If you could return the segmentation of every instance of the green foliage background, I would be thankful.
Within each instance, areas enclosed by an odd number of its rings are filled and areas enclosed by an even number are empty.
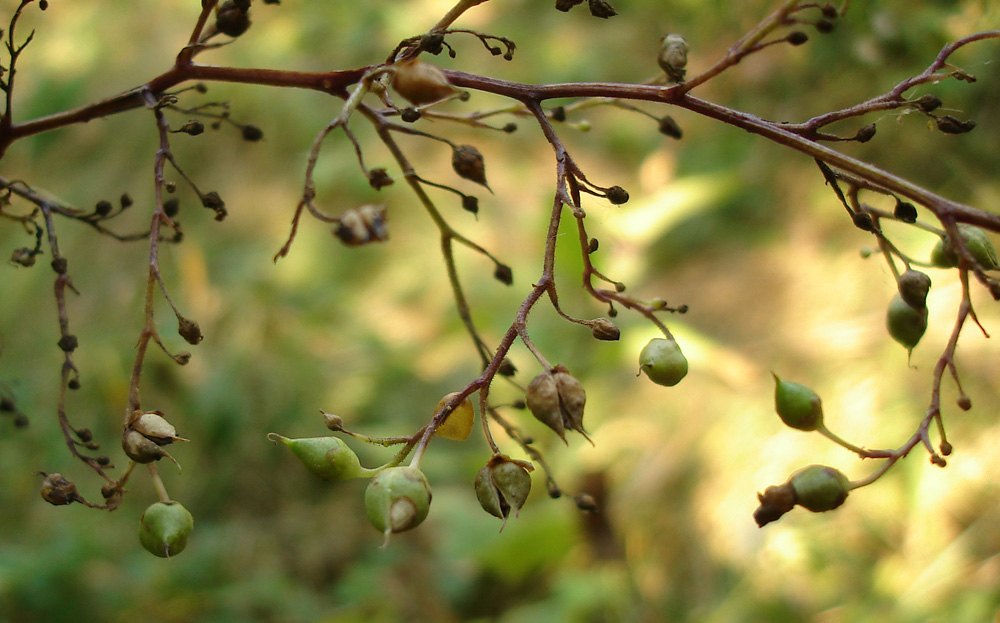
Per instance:
[[[137,472],[123,506],[114,513],[48,506],[38,498],[36,469],[74,477],[86,497],[99,499],[98,482],[69,458],[55,423],[60,351],[48,260],[31,269],[0,266],[0,375],[32,422],[26,431],[0,420],[0,621],[384,622],[419,621],[979,622],[993,620],[1000,605],[1000,506],[997,502],[997,347],[970,327],[962,337],[958,362],[974,410],[959,412],[953,385],[946,383],[946,420],[956,452],[942,471],[918,451],[833,514],[796,512],[760,531],[751,520],[756,492],[810,463],[832,464],[857,480],[875,468],[816,436],[784,429],[771,410],[771,370],[814,387],[823,398],[830,428],[867,447],[894,447],[911,435],[929,400],[931,371],[949,333],[960,292],[955,275],[936,270],[930,300],[931,328],[911,360],[885,333],[883,315],[895,286],[885,265],[857,253],[871,239],[850,226],[811,160],[679,110],[683,141],[665,139],[649,118],[599,108],[569,119],[593,124],[589,134],[566,127],[561,134],[592,181],[627,187],[633,199],[620,208],[595,200],[586,205],[601,268],[642,295],[690,305],[690,314],[669,320],[691,362],[691,375],[675,389],[655,387],[636,377],[635,356],[655,330],[625,313],[620,343],[594,342],[585,328],[565,324],[543,306],[531,316],[532,335],[551,360],[568,365],[588,390],[587,426],[597,447],[575,437],[566,448],[522,413],[507,412],[537,437],[565,488],[593,492],[606,503],[602,516],[582,516],[568,500],[548,501],[539,473],[528,506],[503,530],[477,506],[470,482],[489,452],[482,440],[433,442],[424,465],[435,491],[431,516],[418,531],[395,537],[386,551],[362,514],[363,481],[319,484],[264,434],[324,435],[319,408],[340,414],[351,428],[374,434],[409,434],[429,418],[440,395],[462,387],[479,365],[454,313],[433,226],[402,184],[372,192],[341,135],[327,141],[318,170],[319,201],[333,213],[372,200],[389,205],[392,240],[383,245],[348,250],[316,223],[306,223],[288,259],[270,261],[286,237],[311,139],[338,111],[339,102],[318,94],[212,84],[207,98],[231,101],[233,119],[261,126],[266,140],[249,145],[231,128],[172,140],[176,156],[204,190],[219,190],[231,212],[220,225],[182,188],[183,244],[164,250],[161,265],[181,310],[200,323],[206,338],[183,369],[152,352],[143,385],[144,406],[164,411],[192,443],[175,448],[184,473],[161,466],[171,496],[190,508],[197,522],[188,551],[170,561],[155,559],[138,546],[138,515],[156,497],[147,477]],[[927,66],[945,42],[998,24],[997,1],[916,2],[856,2],[833,34],[760,54],[697,92],[700,96],[774,119],[798,120],[874,96]],[[619,2],[614,20],[594,20],[583,7],[562,15],[548,1],[494,0],[470,12],[462,25],[512,37],[519,47],[512,63],[488,56],[477,42],[455,38],[458,59],[438,59],[443,66],[529,82],[640,81],[654,74],[656,45],[664,32],[682,32],[691,43],[691,72],[705,68],[772,7],[768,2]],[[56,112],[131,88],[166,70],[190,31],[199,4],[193,0],[52,2],[47,13],[30,10],[19,31],[38,30],[19,67],[18,120]],[[438,123],[424,127],[481,148],[495,196],[482,195],[478,220],[461,210],[452,194],[435,195],[450,220],[514,267],[514,288],[499,285],[482,258],[459,251],[476,321],[491,340],[502,334],[539,268],[555,166],[540,133],[524,121],[515,135],[488,134]],[[56,225],[79,295],[69,301],[83,386],[67,404],[75,424],[89,427],[116,463],[125,465],[117,443],[141,312],[147,245],[113,243],[74,223]],[[203,62],[309,70],[356,67],[382,60],[398,40],[423,31],[448,9],[444,0],[364,3],[286,1],[253,7],[254,26],[241,41],[205,56]],[[996,43],[986,42],[953,58],[981,80],[923,88],[980,125],[969,136],[942,136],[915,115],[886,115],[873,142],[842,148],[959,200],[998,211],[995,103],[1000,96]],[[82,208],[128,191],[136,201],[129,226],[147,225],[156,141],[151,115],[139,110],[17,143],[1,170]],[[446,147],[426,141],[406,140],[423,177],[455,184]],[[575,289],[580,261],[568,247],[558,260],[564,305],[577,316],[604,314]],[[0,227],[0,254],[32,243],[23,230]],[[897,242],[917,255],[929,250],[934,240],[900,229]],[[369,166],[393,166],[358,122]],[[995,305],[979,295],[980,318],[989,333],[1000,331]],[[522,383],[538,372],[530,355],[515,348]],[[367,466],[384,461],[385,452],[354,445]],[[498,382],[491,396],[500,402],[518,398],[515,389]],[[500,103],[477,94],[457,112]],[[161,332],[173,336],[172,315],[161,307]]]

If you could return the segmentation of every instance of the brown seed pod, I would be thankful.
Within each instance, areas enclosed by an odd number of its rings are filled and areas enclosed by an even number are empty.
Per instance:
[[[492,192],[486,180],[484,158],[477,148],[471,145],[459,145],[453,148],[452,162],[453,170],[461,177],[482,185]]]
[[[686,72],[688,45],[685,38],[678,34],[667,34],[661,41],[661,48],[657,61],[666,74],[669,82],[683,82]]]
[[[576,430],[590,440],[582,425],[582,421],[586,399],[586,393],[579,381],[570,375],[565,367],[558,365],[551,370],[537,375],[528,386],[526,394],[526,404],[536,419],[547,425],[565,441],[565,429]]]
[[[358,246],[373,242],[383,242],[389,239],[386,212],[384,205],[366,204],[358,208],[347,211],[340,216],[338,225],[333,229],[333,234],[348,246]]]
[[[416,58],[410,58],[396,63],[392,79],[392,87],[405,99],[417,106],[433,103],[454,94],[456,90],[450,83],[441,69],[434,65],[422,61]]]

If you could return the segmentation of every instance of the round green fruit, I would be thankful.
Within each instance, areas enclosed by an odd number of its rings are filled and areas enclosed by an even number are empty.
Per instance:
[[[911,351],[919,342],[927,328],[927,322],[928,312],[926,308],[918,310],[910,305],[897,293],[893,297],[890,302],[887,313],[886,322],[887,329],[892,338]]]
[[[411,466],[402,466],[384,469],[373,478],[365,492],[365,505],[366,513],[372,525],[379,531],[384,533],[387,541],[390,534],[402,532],[417,527],[427,517],[432,497],[430,486],[426,477],[418,468]]]
[[[653,382],[660,385],[671,387],[677,385],[686,375],[688,371],[688,362],[674,339],[654,338],[647,343],[640,353],[639,358],[640,370]]]
[[[796,496],[796,503],[813,512],[822,512],[832,510],[842,505],[848,496],[850,484],[846,476],[838,470],[827,466],[817,465],[807,467],[793,475],[790,481]]]
[[[169,558],[178,554],[184,550],[194,525],[193,518],[184,506],[177,502],[157,502],[148,507],[141,517],[139,527],[139,539],[145,549],[156,556]]]

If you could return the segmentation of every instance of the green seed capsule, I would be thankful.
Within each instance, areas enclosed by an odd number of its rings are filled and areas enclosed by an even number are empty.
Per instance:
[[[850,484],[845,475],[836,469],[827,466],[817,465],[807,467],[793,475],[790,481],[796,495],[796,503],[813,512],[822,512],[832,510],[842,505],[848,496]]]
[[[648,342],[639,354],[639,363],[640,369],[653,382],[660,385],[671,387],[677,385],[686,375],[688,371],[688,362],[675,341],[671,339],[655,338]]]
[[[293,453],[313,474],[324,480],[342,480],[372,476],[374,472],[361,466],[357,455],[339,438],[335,436],[297,439],[284,437],[272,432],[268,437],[271,441],[279,440],[289,447]]]
[[[958,229],[966,248],[975,260],[986,270],[994,270],[1000,268],[994,247],[985,232],[980,228],[963,223],[958,225]],[[944,238],[940,238],[932,250],[930,261],[935,266],[942,268],[949,268],[958,266],[958,257],[953,245]]]
[[[919,342],[926,330],[928,313],[926,308],[919,310],[909,305],[897,292],[890,301],[887,313],[886,324],[889,334],[899,343],[909,350],[913,349]]]
[[[792,428],[805,431],[815,431],[823,424],[823,415],[820,397],[812,389],[805,385],[797,383],[785,381],[772,373],[775,380],[775,405],[776,411],[784,423]]]
[[[139,539],[145,549],[156,556],[168,558],[178,554],[184,550],[194,525],[193,518],[184,506],[177,502],[157,502],[148,507],[140,519],[139,532]]]
[[[385,535],[385,545],[391,534],[405,531],[416,527],[427,517],[432,497],[430,486],[426,477],[418,468],[410,466],[402,466],[384,469],[373,478],[365,492],[365,503],[366,513],[373,526]]]

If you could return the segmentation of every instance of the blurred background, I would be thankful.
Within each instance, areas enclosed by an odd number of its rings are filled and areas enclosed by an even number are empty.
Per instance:
[[[590,109],[567,120],[590,122],[590,133],[560,125],[561,135],[591,181],[624,186],[633,199],[621,207],[594,198],[585,203],[589,232],[601,240],[595,264],[638,296],[689,305],[688,315],[665,318],[691,362],[689,376],[675,388],[662,388],[637,375],[637,353],[657,332],[640,318],[620,313],[621,341],[597,342],[586,328],[562,322],[544,303],[530,316],[531,335],[552,362],[566,365],[588,390],[586,425],[595,446],[574,435],[565,446],[524,412],[503,410],[536,439],[565,490],[595,495],[602,513],[583,514],[567,499],[549,500],[539,469],[528,505],[504,528],[477,505],[471,481],[490,453],[478,431],[464,443],[435,439],[423,461],[435,493],[431,514],[419,530],[395,536],[386,550],[362,512],[365,482],[320,483],[264,435],[326,435],[319,409],[341,415],[349,428],[375,435],[409,435],[429,419],[439,398],[475,378],[480,365],[455,315],[433,225],[401,182],[376,194],[366,183],[342,134],[327,139],[317,170],[318,203],[332,214],[373,200],[388,205],[391,241],[353,250],[338,243],[324,225],[306,219],[287,259],[271,262],[288,233],[312,137],[338,113],[340,101],[308,92],[216,84],[183,104],[228,101],[233,119],[262,128],[262,142],[246,143],[231,125],[196,137],[173,135],[173,153],[203,191],[218,190],[230,212],[222,224],[180,183],[184,243],[163,248],[160,267],[178,305],[207,336],[184,368],[151,349],[143,381],[143,406],[163,411],[191,443],[171,447],[184,472],[160,465],[168,491],[194,514],[196,527],[186,552],[168,561],[149,556],[136,539],[137,518],[157,497],[148,476],[137,469],[122,507],[113,513],[48,505],[38,498],[39,470],[63,473],[90,499],[100,500],[98,479],[67,454],[55,418],[61,351],[47,256],[36,267],[0,266],[0,380],[31,420],[26,430],[0,419],[0,621],[398,622],[419,621],[977,622],[995,621],[1000,603],[1000,534],[997,346],[970,325],[962,335],[957,362],[972,411],[957,409],[955,384],[945,381],[942,400],[953,453],[945,470],[931,466],[920,448],[834,513],[814,514],[799,509],[761,530],[753,522],[756,494],[809,463],[828,464],[859,480],[878,468],[814,434],[786,429],[774,414],[772,371],[820,392],[829,428],[861,446],[892,449],[910,437],[930,401],[932,371],[951,329],[961,290],[952,271],[931,271],[930,328],[911,357],[884,332],[884,313],[896,286],[884,262],[859,252],[874,240],[851,225],[812,161],[742,132],[681,111],[641,105],[656,117],[670,112],[685,131],[683,141],[662,136],[653,119],[618,110]],[[594,20],[583,6],[562,14],[548,1],[494,0],[471,11],[458,25],[511,37],[519,47],[512,63],[488,55],[473,38],[453,37],[457,59],[437,58],[441,66],[527,82],[641,81],[655,75],[658,41],[666,32],[683,32],[691,46],[689,72],[704,70],[773,7],[771,2],[619,1],[613,20]],[[771,119],[799,121],[876,96],[926,67],[945,43],[999,23],[998,1],[886,2],[853,4],[835,30],[797,48],[773,47],[697,90],[699,96]],[[421,176],[480,196],[479,217],[463,211],[455,194],[433,193],[449,222],[514,268],[512,288],[493,280],[491,262],[459,248],[460,274],[484,338],[496,342],[539,273],[555,168],[540,131],[523,121],[512,136],[420,121],[420,128],[481,149],[495,196],[454,177],[446,145],[402,137]],[[51,2],[45,14],[31,6],[17,34],[38,29],[20,64],[14,115],[21,120],[72,108],[139,85],[170,66],[198,14],[195,0]],[[82,386],[66,403],[73,423],[91,428],[115,464],[126,465],[118,443],[135,343],[141,327],[147,243],[115,243],[76,223],[58,222],[57,233],[79,295],[68,298]],[[979,82],[944,82],[911,94],[935,93],[956,116],[980,124],[970,135],[943,136],[918,115],[884,114],[872,142],[841,147],[956,200],[999,211],[996,103],[1000,97],[996,42],[985,42],[952,57]],[[205,63],[321,71],[379,63],[400,39],[423,32],[449,8],[445,0],[369,3],[283,1],[281,5],[254,4],[252,29],[235,43],[200,57]],[[9,150],[0,170],[81,209],[129,192],[137,206],[111,226],[122,232],[148,227],[156,137],[151,114],[136,111],[20,141]],[[580,264],[569,221],[557,271],[564,309],[583,318],[607,313],[578,291]],[[935,240],[925,233],[897,227],[893,240],[914,256],[926,256]],[[369,166],[398,171],[361,122],[355,124]],[[0,226],[0,256],[34,242],[18,225]],[[973,298],[986,331],[1000,332],[996,306],[977,289]],[[171,348],[185,350],[168,307],[159,304],[160,329]],[[540,369],[519,344],[511,356],[525,385]],[[383,463],[391,452],[349,441],[366,466]],[[504,104],[488,95],[447,107],[464,113]],[[497,381],[490,398],[504,404],[520,398],[515,386]],[[504,452],[523,459],[518,447],[496,431]],[[852,136],[860,122],[835,128]]]

